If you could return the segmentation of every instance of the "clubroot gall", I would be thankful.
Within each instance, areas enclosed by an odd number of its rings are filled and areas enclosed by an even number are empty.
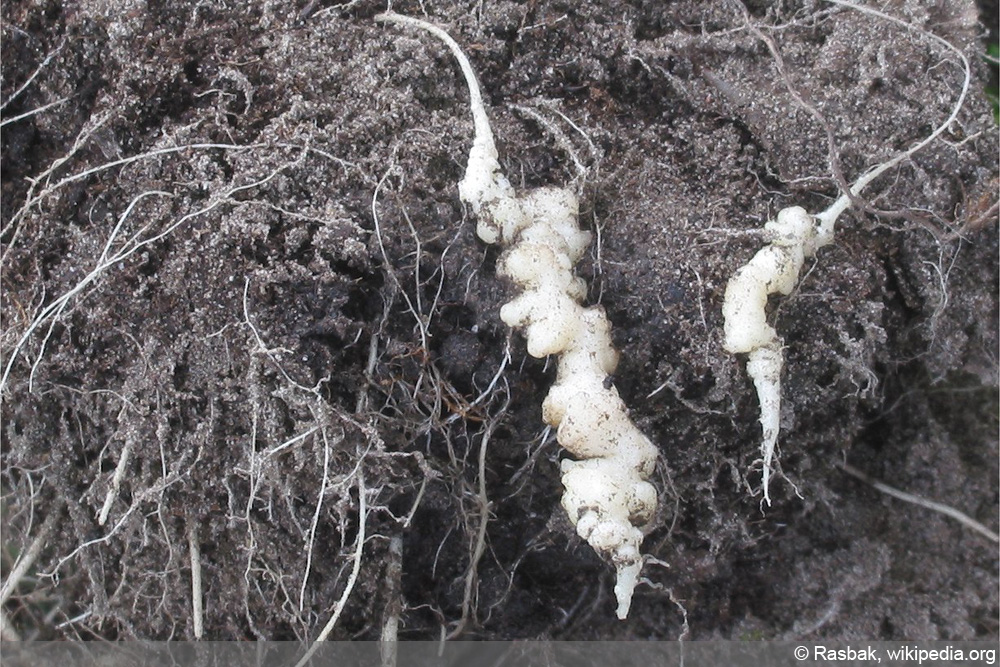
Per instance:
[[[785,208],[763,226],[770,243],[756,253],[748,263],[738,269],[727,285],[723,306],[724,324],[724,348],[730,354],[747,354],[747,373],[754,383],[760,407],[762,469],[762,490],[764,501],[770,505],[769,483],[780,427],[781,399],[781,375],[784,359],[781,339],[774,328],[767,323],[766,309],[770,295],[789,295],[795,288],[805,261],[834,241],[836,223],[843,212],[853,205],[866,211],[872,210],[859,196],[871,182],[938,138],[956,119],[965,101],[971,79],[970,63],[959,49],[943,39],[883,13],[839,0],[827,1],[895,23],[930,38],[956,55],[964,69],[964,80],[961,91],[951,113],[930,135],[894,157],[869,169],[850,186],[843,181],[829,126],[816,109],[803,100],[788,81],[780,54],[773,42],[747,20],[748,27],[766,43],[794,99],[824,125],[829,139],[832,171],[837,175],[842,192],[828,208],[817,214],[811,214],[798,205]]]
[[[657,449],[630,419],[624,403],[614,386],[606,382],[617,366],[618,354],[611,342],[609,322],[601,306],[583,306],[587,284],[572,271],[591,243],[591,234],[578,226],[578,196],[566,188],[543,187],[518,195],[502,171],[490,124],[474,71],[458,44],[444,31],[426,22],[387,12],[375,18],[428,31],[449,46],[461,68],[469,88],[475,135],[464,177],[459,184],[459,195],[477,217],[477,234],[485,242],[506,247],[498,268],[521,292],[501,309],[500,318],[509,326],[523,330],[529,354],[538,358],[559,354],[557,378],[541,409],[544,421],[557,429],[558,443],[576,458],[562,460],[563,506],[580,536],[616,566],[617,578],[615,590],[618,618],[626,619],[642,565],[640,546],[646,529],[655,514],[658,493],[648,481],[656,465]]]

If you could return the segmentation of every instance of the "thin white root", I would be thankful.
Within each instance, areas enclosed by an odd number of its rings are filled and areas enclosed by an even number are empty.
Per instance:
[[[192,596],[192,614],[194,635],[196,639],[202,639],[204,631],[203,592],[200,547],[199,539],[197,533],[197,522],[189,521],[187,533],[191,566]]]
[[[0,640],[7,641],[21,641],[22,638],[12,626],[6,614],[0,609]]]
[[[591,243],[591,234],[578,226],[579,209],[576,194],[561,188],[539,188],[518,197],[499,166],[494,140],[474,71],[455,41],[440,28],[416,19],[385,13],[377,18],[424,29],[442,40],[457,57],[468,85],[476,132],[464,177],[459,185],[459,195],[477,217],[477,233],[484,242],[506,246],[498,271],[522,289],[519,295],[501,308],[500,318],[511,327],[524,329],[529,354],[537,358],[559,354],[557,380],[542,406],[544,421],[556,428],[559,444],[579,460],[562,461],[563,505],[579,535],[617,567],[617,616],[626,619],[643,563],[640,548],[646,529],[656,512],[657,492],[649,482],[659,451],[633,423],[617,390],[607,380],[618,364],[618,355],[610,339],[610,324],[601,306],[583,307],[587,284],[572,271]]]
[[[120,217],[92,271],[86,275],[75,285],[39,312],[34,318],[8,354],[8,360],[0,377],[0,397],[1,399],[14,365],[35,331],[51,320],[49,327],[29,376],[29,391],[32,391],[32,381],[48,340],[58,319],[71,301],[113,266],[124,261],[145,247],[155,243],[170,235],[174,231],[194,219],[207,214],[227,202],[238,193],[265,185],[294,163],[286,163],[262,178],[247,184],[232,186],[210,200],[208,204],[197,210],[185,214],[155,234],[142,238],[149,226],[144,226],[130,238],[121,243],[119,236],[126,221],[140,202],[149,196],[172,197],[172,193],[161,191],[149,191],[141,193],[132,200]],[[227,147],[227,145],[207,144],[193,144],[182,148],[160,150],[97,167],[64,179],[45,191],[50,192],[59,187],[115,165],[124,165],[142,158],[174,152],[183,148]],[[41,201],[42,194],[24,206]],[[121,247],[114,250],[119,242]]]
[[[457,61],[469,86],[470,92],[470,104],[475,126],[475,140],[480,149],[497,156],[492,132],[481,94],[472,65],[458,44],[447,32],[432,24],[424,21],[390,11],[374,16],[374,21],[394,23],[417,28],[431,33],[444,43],[450,49]]]
[[[119,461],[113,474],[111,485],[106,495],[104,503],[98,517],[98,521],[99,525],[104,526],[107,520],[114,502],[118,495],[120,487],[131,453],[134,442],[131,438],[127,439],[120,456]]]
[[[832,243],[836,222],[840,214],[850,206],[852,197],[858,197],[867,185],[883,173],[899,164],[929,144],[944,132],[957,118],[963,106],[971,84],[971,66],[962,51],[943,38],[883,12],[842,0],[825,0],[833,4],[841,6],[891,22],[929,38],[953,52],[962,64],[964,75],[962,89],[950,115],[928,136],[908,149],[885,162],[872,168],[856,180],[849,193],[844,193],[825,211],[816,215],[819,226],[818,232],[820,247]]]
[[[366,495],[367,491],[364,481],[363,470],[359,467],[357,472],[358,482],[359,506],[358,533],[356,538],[352,570],[347,581],[344,591],[336,603],[331,617],[317,637],[313,644],[296,664],[295,667],[303,667],[318,649],[321,642],[325,641],[331,633],[344,609],[348,599],[357,581],[361,565],[366,534],[366,524],[368,511]]]
[[[0,129],[8,125],[41,113],[49,109],[67,102],[71,98],[65,97],[46,104],[27,112],[21,114],[12,118],[7,118],[0,122]]]
[[[56,321],[70,301],[113,264],[132,254],[132,252],[126,252],[128,245],[109,259],[108,255],[114,245],[125,222],[139,203],[147,197],[152,196],[170,197],[170,193],[159,191],[148,191],[142,193],[133,199],[126,208],[109,237],[94,269],[72,288],[48,305],[37,314],[9,353],[9,358],[0,381],[0,395],[6,386],[9,375],[22,349],[35,331],[48,320],[53,320],[32,370],[32,375],[44,352],[44,348],[52,331]],[[132,251],[142,246],[136,245]]]
[[[10,598],[17,586],[38,558],[58,524],[62,511],[61,504],[53,509],[42,524],[36,537],[29,546],[19,557],[0,590],[0,605],[4,604]],[[20,641],[21,637],[10,623],[6,614],[0,609],[0,639],[7,641]]]
[[[459,637],[464,630],[470,618],[474,617],[476,604],[479,564],[486,549],[487,530],[490,511],[490,504],[486,490],[486,462],[488,446],[496,421],[491,421],[484,431],[480,445],[478,460],[478,489],[476,500],[479,511],[479,523],[475,541],[471,552],[469,566],[466,573],[461,618],[457,625],[445,638],[449,640]]]
[[[4,109],[22,93],[26,90],[39,75],[46,66],[59,54],[65,45],[65,39],[63,39],[57,47],[47,55],[20,87],[5,100],[0,105],[0,112]]]
[[[984,536],[993,542],[1000,543],[1000,534],[991,530],[980,522],[952,507],[935,501],[931,501],[897,489],[875,479],[846,463],[841,463],[837,465],[846,473],[870,485],[877,490],[897,499],[940,513],[953,519]]]
[[[39,556],[55,529],[62,513],[62,505],[53,508],[42,524],[37,535],[30,545],[19,557],[0,590],[0,605],[4,604],[10,597],[18,584],[27,573]]]
[[[754,383],[758,396],[763,433],[761,447],[763,462],[762,489],[765,502],[770,505],[769,482],[780,426],[781,391],[780,378],[783,363],[782,342],[776,331],[766,320],[766,309],[769,296],[777,294],[788,296],[795,287],[805,260],[814,256],[819,249],[833,242],[837,220],[870,183],[883,173],[905,160],[940,136],[957,117],[965,101],[971,79],[969,62],[959,49],[942,38],[878,11],[841,0],[826,0],[831,3],[884,19],[929,37],[956,54],[962,64],[965,76],[961,92],[949,116],[928,136],[905,151],[865,172],[823,212],[812,216],[798,206],[780,210],[774,221],[767,222],[764,229],[774,239],[737,271],[727,285],[723,307],[724,323],[724,349],[731,354],[748,354],[747,372]]]
[[[396,667],[398,655],[398,630],[403,604],[401,594],[402,559],[403,541],[398,534],[390,539],[388,549],[388,558],[386,570],[386,593],[388,600],[380,640],[380,649],[381,667]]]
[[[313,513],[312,521],[308,532],[306,564],[299,593],[299,608],[300,614],[305,608],[305,595],[311,569],[316,533],[319,524],[323,503],[329,481],[330,455],[331,448],[325,428],[320,427],[324,445],[323,475],[320,488],[317,495],[316,507]]]

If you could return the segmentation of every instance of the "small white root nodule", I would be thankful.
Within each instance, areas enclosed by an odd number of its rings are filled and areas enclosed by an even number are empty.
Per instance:
[[[658,450],[631,420],[617,390],[605,381],[617,366],[618,354],[611,343],[609,322],[601,306],[583,307],[587,286],[572,270],[591,243],[591,234],[578,226],[578,200],[573,192],[560,188],[540,188],[518,196],[501,170],[491,130],[473,70],[455,41],[439,28],[413,18],[387,13],[375,18],[416,27],[432,33],[447,44],[459,62],[468,84],[476,132],[465,175],[459,185],[459,195],[477,217],[477,235],[487,243],[506,246],[498,271],[522,289],[519,295],[502,307],[500,317],[507,325],[524,330],[529,354],[538,358],[553,354],[559,355],[557,378],[542,407],[544,421],[557,429],[558,443],[577,459],[562,461],[563,506],[580,536],[615,565],[617,573],[616,593],[618,618],[626,618],[642,566],[641,543],[657,507],[657,491],[648,481],[656,465]]]

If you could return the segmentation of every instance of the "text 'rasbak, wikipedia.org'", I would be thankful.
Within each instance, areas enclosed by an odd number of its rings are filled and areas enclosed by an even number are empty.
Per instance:
[[[845,661],[865,661],[880,664],[884,657],[889,663],[904,662],[920,665],[938,663],[952,665],[960,663],[996,665],[997,649],[966,649],[949,646],[938,649],[930,649],[917,646],[902,646],[894,648],[877,648],[869,646],[861,648],[849,647],[830,648],[820,645],[799,646],[794,649],[794,657],[800,661],[808,660],[822,662]]]

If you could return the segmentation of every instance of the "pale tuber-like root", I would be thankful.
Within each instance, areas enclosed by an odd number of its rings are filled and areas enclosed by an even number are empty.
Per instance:
[[[517,199],[529,223],[509,246],[500,263],[500,271],[524,291],[501,309],[501,318],[508,326],[523,328],[531,356],[560,355],[556,382],[543,403],[543,419],[557,429],[557,442],[578,460],[562,461],[563,506],[578,532],[594,549],[612,561],[617,570],[618,618],[626,618],[642,564],[640,549],[644,528],[654,518],[658,493],[648,481],[655,466],[658,450],[630,419],[626,408],[616,389],[605,381],[617,366],[618,356],[612,345],[608,320],[601,306],[584,307],[585,284],[573,274],[573,267],[585,249],[590,235],[577,227],[577,199],[566,190],[542,188]],[[491,213],[490,207],[483,207],[485,216]]]
[[[765,502],[770,504],[769,485],[771,468],[780,428],[781,391],[780,378],[783,363],[782,342],[774,328],[766,322],[766,308],[769,296],[777,294],[788,296],[795,287],[805,260],[812,257],[819,249],[833,242],[837,220],[871,182],[936,139],[956,119],[968,92],[971,75],[969,63],[963,53],[953,45],[938,36],[919,30],[923,34],[956,54],[964,69],[965,77],[961,92],[949,117],[928,136],[905,151],[865,172],[823,212],[813,215],[796,206],[780,210],[775,220],[764,224],[772,242],[756,253],[749,263],[738,269],[727,285],[723,306],[724,324],[724,349],[733,354],[748,354],[747,372],[754,383],[760,406],[760,421],[763,429],[761,449],[763,461],[762,489]],[[843,0],[826,0],[834,4],[895,23],[911,30],[918,30],[914,26],[878,11]]]
[[[583,307],[587,284],[572,271],[591,243],[591,234],[579,228],[577,196],[563,188],[540,188],[518,196],[501,170],[491,130],[473,69],[455,41],[441,29],[416,19],[387,13],[376,18],[424,29],[445,42],[457,58],[469,86],[476,134],[465,174],[459,186],[460,196],[478,218],[477,233],[484,242],[508,247],[499,264],[499,272],[521,288],[520,294],[502,307],[500,317],[508,326],[524,329],[529,354],[537,358],[559,354],[557,379],[542,407],[544,421],[557,428],[557,440],[576,460],[562,461],[563,505],[580,536],[617,567],[617,616],[626,619],[642,565],[641,542],[657,508],[657,491],[648,481],[655,467],[658,450],[631,420],[618,392],[607,380],[618,364],[618,354],[611,342],[609,322],[601,306]]]
[[[753,381],[758,395],[763,436],[761,447],[763,462],[762,484],[765,501],[770,504],[769,487],[770,471],[779,432],[781,399],[780,378],[783,362],[780,339],[775,329],[766,322],[766,310],[769,294],[789,295],[795,286],[805,260],[817,251],[817,229],[813,217],[800,207],[790,207],[779,212],[775,220],[767,222],[764,228],[775,236],[771,244],[758,251],[748,264],[740,268],[728,283],[723,304],[725,350],[733,354],[748,353],[747,372]]]

